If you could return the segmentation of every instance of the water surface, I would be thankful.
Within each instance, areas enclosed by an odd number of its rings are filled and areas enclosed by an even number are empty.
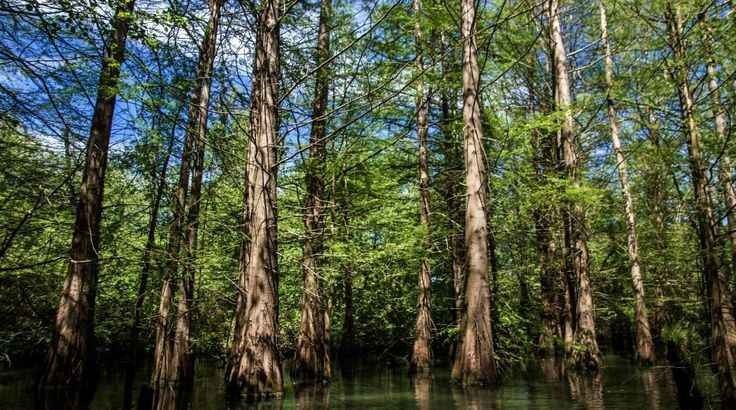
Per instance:
[[[537,371],[507,376],[499,386],[491,389],[462,389],[450,383],[448,367],[436,367],[432,379],[409,380],[405,368],[390,368],[386,366],[361,366],[348,373],[336,369],[332,383],[324,388],[295,389],[287,377],[284,399],[260,403],[256,405],[228,402],[224,394],[222,369],[211,363],[198,363],[195,387],[187,408],[204,410],[261,408],[266,409],[454,409],[638,409],[678,409],[669,369],[664,367],[641,369],[625,359],[608,356],[601,377],[561,376],[558,367],[548,362],[538,362],[539,367]],[[26,371],[0,373],[0,409],[34,409],[32,374]],[[100,376],[99,384],[91,406],[92,409],[118,409],[122,408],[124,378],[122,368],[105,370]],[[139,373],[136,385],[138,389],[145,382],[147,371],[143,368]]]

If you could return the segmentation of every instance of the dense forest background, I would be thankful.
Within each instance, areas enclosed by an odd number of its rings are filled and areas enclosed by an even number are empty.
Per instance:
[[[329,350],[395,362],[411,361],[423,292],[418,276],[425,265],[431,281],[431,350],[436,361],[455,356],[463,308],[457,290],[466,202],[464,147],[462,10],[460,2],[417,1],[328,1],[329,53],[316,52],[321,2],[188,0],[88,1],[0,0],[0,318],[0,363],[7,368],[23,367],[46,357],[54,336],[59,297],[69,271],[70,250],[96,98],[104,84],[99,74],[119,70],[119,79],[104,91],[116,96],[104,183],[94,310],[94,341],[99,358],[126,357],[136,349],[138,362],[154,354],[162,290],[178,270],[165,274],[174,257],[191,275],[191,350],[196,357],[229,360],[238,303],[243,248],[249,241],[244,205],[246,164],[253,124],[257,50],[267,41],[262,26],[266,8],[275,6],[280,24],[276,139],[277,279],[277,348],[284,358],[292,358],[298,349],[305,293],[304,245],[314,239],[304,220],[313,176],[319,174],[321,215],[318,282]],[[736,386],[734,350],[725,357],[716,343],[730,343],[731,331],[716,336],[712,306],[730,305],[736,264],[736,202],[730,158],[736,155],[732,119],[736,86],[736,11],[731,0],[605,0],[607,37],[603,38],[599,1],[486,0],[474,4],[480,104],[488,188],[489,286],[494,360],[501,374],[526,365],[545,347],[545,278],[551,267],[565,264],[564,214],[578,222],[588,250],[595,337],[601,349],[635,357],[643,351],[637,342],[639,294],[646,305],[657,360],[676,358],[698,369],[716,367],[719,383],[698,371],[700,388],[713,395]],[[202,145],[198,232],[181,253],[170,253],[171,225],[176,223],[181,170],[197,162],[182,161],[201,78],[203,49],[213,52]],[[574,132],[576,159],[573,173],[552,163],[544,141],[568,131]],[[556,16],[564,42],[570,102],[561,104],[552,15]],[[314,160],[315,94],[326,84],[328,90],[319,123],[324,125],[323,152]],[[417,113],[426,110],[426,179],[421,178]],[[121,32],[115,21],[129,24],[124,59],[115,62],[115,34]],[[631,221],[634,221],[640,283],[632,285]],[[693,170],[693,140],[699,148],[702,177]],[[713,282],[724,284],[726,299],[716,299]],[[565,349],[564,331],[547,340]],[[212,37],[212,7],[222,8]],[[615,119],[619,143],[612,142],[611,109]],[[712,245],[703,245],[703,229],[714,233]]]

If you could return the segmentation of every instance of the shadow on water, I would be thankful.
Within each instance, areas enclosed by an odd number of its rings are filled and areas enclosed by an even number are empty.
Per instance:
[[[336,371],[330,384],[304,385],[296,386],[287,378],[283,398],[254,403],[227,400],[224,385],[224,370],[218,366],[205,363],[198,367],[194,388],[190,393],[170,388],[157,391],[141,389],[147,381],[149,370],[144,368],[138,370],[133,387],[133,408],[140,409],[178,410],[183,409],[211,410],[278,409],[354,409],[361,408],[402,409],[570,409],[631,408],[668,409],[678,408],[677,395],[669,366],[640,369],[631,361],[607,356],[602,374],[592,376],[563,372],[559,364],[546,360],[537,360],[537,369],[521,374],[507,374],[498,386],[488,389],[462,388],[450,382],[450,368],[439,366],[434,369],[431,377],[409,379],[404,368],[392,368],[379,364],[357,366],[349,372]],[[125,369],[108,366],[101,373],[96,393],[89,407],[72,396],[53,397],[42,403],[34,400],[32,378],[28,372],[11,372],[0,375],[0,409],[9,410],[42,409],[47,410],[86,409],[119,409],[124,401]],[[145,397],[144,401],[138,402],[138,397]]]
[[[64,388],[52,387],[50,388],[43,388],[37,391],[33,400],[33,408],[36,410],[69,410],[86,409],[90,406],[94,392],[87,389],[71,388]],[[4,408],[1,404],[0,408]]]
[[[678,400],[682,405],[683,408],[694,409],[703,409],[705,398],[696,382],[696,371],[686,358],[687,354],[678,344],[671,342],[667,344],[667,359],[672,365],[672,369],[671,373],[676,389]]]

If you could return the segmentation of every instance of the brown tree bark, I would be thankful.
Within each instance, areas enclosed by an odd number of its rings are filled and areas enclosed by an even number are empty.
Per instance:
[[[193,306],[195,256],[205,148],[206,129],[212,72],[217,42],[217,35],[223,0],[213,0],[209,3],[210,15],[199,52],[196,83],[190,103],[187,126],[178,182],[174,195],[173,222],[170,228],[163,284],[162,288],[154,356],[154,365],[151,382],[154,387],[160,388],[167,385],[190,385],[193,381],[193,358],[190,345],[191,333],[191,317]],[[182,245],[184,247],[181,278],[177,278]],[[179,296],[175,312],[172,312],[176,298],[177,282],[179,289]],[[160,402],[154,396],[154,404]]]
[[[231,338],[229,348],[229,353],[225,375],[225,381],[234,380],[237,376],[240,355],[244,348],[244,342],[243,337],[247,318],[244,314],[247,301],[248,264],[250,255],[250,235],[249,230],[251,214],[249,208],[249,190],[244,188],[243,204],[239,222],[241,235],[241,242],[239,252],[238,278],[236,304],[231,333]],[[254,129],[255,125],[255,119],[259,117],[256,112],[257,107],[252,106],[250,116],[250,129]],[[253,101],[257,92],[258,83],[255,82],[251,91],[251,101]],[[246,165],[243,175],[243,179],[247,184],[248,178],[248,170]],[[247,152],[245,156],[246,164],[248,159]],[[260,40],[256,37],[256,45]],[[254,59],[254,72],[256,63]],[[256,36],[260,35],[257,31]]]
[[[669,35],[669,45],[673,53],[672,74],[676,82],[681,108],[682,125],[687,139],[688,156],[695,203],[695,212],[704,279],[707,290],[706,304],[709,308],[710,314],[712,352],[718,375],[721,399],[725,407],[736,405],[736,327],[734,322],[730,291],[724,266],[721,265],[722,237],[718,231],[719,224],[716,220],[708,186],[708,181],[695,114],[695,105],[688,80],[688,69],[686,63],[686,47],[682,34],[682,22],[678,4],[667,3],[665,13]]]
[[[331,0],[321,0],[318,35],[315,61],[317,66],[311,128],[309,154],[305,172],[305,181],[307,189],[304,208],[305,239],[303,245],[303,257],[302,266],[304,293],[302,299],[300,328],[297,342],[294,379],[300,382],[317,382],[329,380],[331,376],[330,354],[325,320],[326,308],[320,274],[320,267],[324,249],[324,181],[326,153],[326,115],[330,80],[330,71],[327,63],[330,55],[330,39],[329,24],[331,17]]]
[[[563,349],[566,354],[571,350],[574,340],[574,328],[575,290],[574,286],[575,278],[569,256],[570,252],[569,231],[569,219],[564,206],[560,204],[558,211],[562,230],[560,241],[560,252],[562,259],[559,276],[555,282],[559,288],[557,297],[560,333],[562,339]],[[558,62],[554,57],[561,52],[564,59],[561,63],[565,82],[567,81],[566,60],[564,45],[558,50],[559,44],[553,32],[553,13],[557,14],[558,3],[548,0],[543,7],[548,19],[548,47],[553,60],[550,64],[552,72],[552,82],[553,94],[551,99],[553,103],[553,109],[559,107],[559,100],[558,91],[560,87],[557,80]],[[550,149],[552,153],[549,159],[553,159],[557,176],[562,178],[566,177],[566,169],[564,165],[563,138],[562,133],[558,132],[552,137],[554,141]],[[545,252],[550,252],[555,244],[551,242]],[[561,39],[561,32],[556,36]],[[549,238],[555,237],[550,232]],[[548,256],[555,257],[555,252]],[[556,26],[559,27],[559,19]]]
[[[186,207],[186,222],[184,244],[184,259],[182,277],[180,283],[180,295],[177,311],[177,319],[174,349],[181,373],[179,378],[186,384],[192,384],[194,377],[194,358],[191,350],[192,316],[195,310],[194,303],[194,295],[197,241],[203,176],[208,114],[213,67],[217,46],[217,40],[222,6],[225,0],[208,0],[210,15],[200,49],[196,87],[196,93],[193,97],[188,132],[192,134],[194,146],[191,167],[191,185]]]
[[[601,35],[602,45],[605,53],[604,60],[607,101],[607,110],[613,147],[615,153],[620,183],[625,205],[624,214],[626,220],[628,247],[627,247],[635,306],[634,307],[635,314],[636,356],[641,363],[648,364],[654,361],[654,348],[646,306],[644,287],[641,271],[634,205],[629,185],[625,156],[620,142],[616,106],[613,94],[613,62],[608,35],[606,10],[603,0],[599,2]]]
[[[461,0],[461,10],[463,53],[463,110],[466,184],[467,195],[465,223],[465,239],[467,272],[465,286],[465,314],[461,329],[462,339],[452,368],[452,378],[460,381],[466,385],[485,385],[495,382],[497,377],[493,345],[491,318],[491,298],[489,284],[489,244],[487,208],[488,204],[487,160],[483,144],[483,133],[481,121],[480,80],[475,33],[476,24],[476,8],[474,0]]]
[[[278,329],[278,286],[276,193],[278,128],[279,54],[279,33],[280,5],[277,0],[262,0],[258,10],[256,51],[253,76],[254,88],[251,115],[251,135],[249,139],[247,165],[248,231],[250,240],[246,271],[246,301],[237,315],[242,316],[243,325],[240,330],[241,350],[232,358],[231,371],[226,377],[229,391],[252,399],[259,399],[282,395],[283,387],[281,363],[277,345]]]
[[[707,73],[709,93],[711,101],[711,110],[714,116],[715,130],[719,140],[722,145],[722,151],[720,155],[719,171],[718,175],[726,210],[725,214],[727,222],[728,236],[730,244],[730,250],[732,267],[736,269],[736,191],[734,188],[734,182],[732,178],[733,171],[732,164],[728,151],[727,145],[729,141],[727,113],[721,101],[720,89],[718,81],[718,77],[717,66],[710,49],[710,45],[713,41],[711,33],[712,27],[706,22],[706,35],[705,42],[708,55]]]
[[[104,52],[87,148],[85,164],[77,206],[71,246],[69,267],[55,319],[54,335],[49,349],[46,369],[40,383],[40,387],[57,385],[73,387],[86,387],[94,384],[94,314],[99,266],[100,234],[104,185],[110,137],[121,66],[124,59],[126,38],[133,18],[134,0],[123,0],[117,7],[111,22],[112,31]]]
[[[423,249],[423,255],[419,272],[417,310],[414,339],[409,368],[410,374],[427,374],[431,372],[432,355],[431,348],[432,327],[431,308],[431,276],[429,254],[431,245],[430,228],[430,205],[428,151],[428,126],[429,94],[423,79],[424,61],[422,52],[423,46],[423,40],[421,26],[421,17],[422,9],[421,0],[412,0],[415,22],[416,72],[421,77],[416,84],[416,118],[417,136],[419,144],[419,183],[420,205],[420,225],[424,228]]]
[[[589,275],[590,258],[587,243],[587,232],[585,211],[580,204],[572,203],[567,205],[563,211],[563,220],[565,227],[566,268],[568,284],[566,291],[564,340],[569,365],[573,367],[594,370],[600,367],[600,354],[596,339],[593,301]],[[580,162],[577,151],[577,144],[574,127],[574,121],[571,111],[572,101],[566,53],[560,19],[560,6],[558,0],[549,0],[548,5],[549,30],[554,80],[556,109],[564,114],[558,141],[561,154],[561,166],[564,176],[574,186],[580,185]],[[573,329],[570,329],[570,318],[573,318]]]

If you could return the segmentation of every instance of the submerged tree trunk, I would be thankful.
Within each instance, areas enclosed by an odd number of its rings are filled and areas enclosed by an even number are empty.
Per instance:
[[[185,140],[185,145],[181,161],[179,179],[174,196],[174,220],[170,228],[159,312],[159,319],[155,346],[154,367],[151,382],[154,387],[177,384],[191,385],[193,378],[193,357],[191,353],[191,316],[193,307],[194,285],[194,255],[196,247],[205,147],[206,128],[212,71],[217,43],[217,33],[223,0],[211,0],[210,5],[210,17],[200,49],[195,89],[191,98]],[[184,248],[182,275],[178,283],[179,295],[176,312],[172,312],[174,306],[182,241]]]
[[[279,51],[279,2],[275,0],[263,0],[258,11],[256,52],[253,77],[254,87],[251,115],[251,135],[249,140],[247,165],[248,229],[250,240],[248,262],[246,269],[246,301],[237,315],[242,316],[243,326],[239,329],[242,348],[232,359],[227,381],[229,392],[253,399],[258,399],[281,395],[283,388],[281,362],[277,345],[278,329],[278,290],[276,190],[278,129]]]
[[[77,206],[71,246],[69,267],[55,319],[54,336],[48,352],[47,365],[39,386],[66,386],[78,388],[94,385],[93,375],[95,362],[94,341],[94,316],[99,264],[100,234],[104,185],[110,137],[121,66],[124,60],[126,38],[133,18],[134,0],[125,0],[117,7],[111,22],[112,32],[104,53],[88,142],[85,164]]]
[[[423,43],[421,25],[421,0],[413,0],[413,6],[415,17],[416,67],[417,75],[422,77],[417,81],[416,94],[416,116],[417,136],[419,143],[419,183],[420,205],[420,224],[423,228],[423,254],[419,273],[418,288],[417,313],[413,346],[411,355],[409,373],[430,373],[432,360],[431,343],[432,330],[431,305],[431,274],[429,262],[429,255],[431,244],[430,231],[430,207],[428,149],[428,124],[429,96],[423,80],[424,62],[422,53]]]
[[[682,125],[687,138],[688,155],[695,202],[695,210],[703,272],[707,293],[706,305],[710,307],[710,317],[712,352],[718,375],[721,399],[724,407],[736,405],[736,327],[734,323],[730,290],[725,270],[721,263],[722,237],[718,231],[718,226],[709,192],[705,161],[703,156],[699,133],[695,117],[693,96],[689,86],[686,59],[686,48],[682,35],[682,26],[680,12],[676,4],[667,3],[666,16],[669,33],[669,45],[673,52],[673,76],[677,84],[677,89],[681,107]]]
[[[607,107],[613,147],[616,157],[620,183],[625,205],[624,211],[628,235],[628,253],[635,306],[634,305],[636,338],[636,355],[638,360],[643,363],[652,363],[654,359],[654,348],[647,311],[640,264],[638,239],[636,229],[635,210],[629,184],[625,157],[620,140],[616,108],[613,94],[613,63],[608,36],[606,12],[604,2],[600,0],[600,20],[602,45],[605,53],[604,63],[605,67],[605,77],[607,93]]]
[[[330,36],[329,27],[331,12],[331,0],[321,0],[320,7],[319,28],[316,51],[316,61],[317,69],[315,85],[315,95],[313,100],[312,127],[310,137],[309,157],[305,172],[305,179],[307,190],[304,209],[305,238],[303,245],[303,260],[302,265],[304,290],[301,311],[301,319],[296,351],[295,379],[300,382],[320,381],[329,380],[331,375],[330,365],[330,356],[325,319],[326,306],[323,293],[320,265],[324,250],[324,181],[326,154],[326,120],[325,116],[327,109],[330,71],[328,67]]]
[[[491,299],[489,283],[489,243],[487,209],[488,192],[487,163],[483,142],[483,134],[481,121],[480,80],[475,34],[476,12],[474,0],[461,0],[463,54],[463,109],[466,185],[467,195],[465,223],[465,241],[467,265],[465,292],[465,313],[461,329],[462,337],[452,369],[452,377],[467,385],[479,384],[483,385],[495,382],[497,376],[493,345],[491,318]]]
[[[589,274],[589,252],[587,244],[587,232],[585,211],[579,203],[569,203],[564,210],[563,220],[565,224],[567,277],[568,281],[566,302],[569,302],[569,310],[574,321],[571,339],[569,325],[565,326],[565,340],[569,363],[573,367],[596,370],[600,367],[600,355],[596,337],[593,302]],[[564,175],[573,186],[580,185],[580,161],[578,157],[573,115],[571,111],[572,101],[568,71],[568,66],[560,19],[559,0],[549,0],[548,7],[549,30],[554,78],[556,109],[564,114],[559,141],[562,161],[561,165]]]

